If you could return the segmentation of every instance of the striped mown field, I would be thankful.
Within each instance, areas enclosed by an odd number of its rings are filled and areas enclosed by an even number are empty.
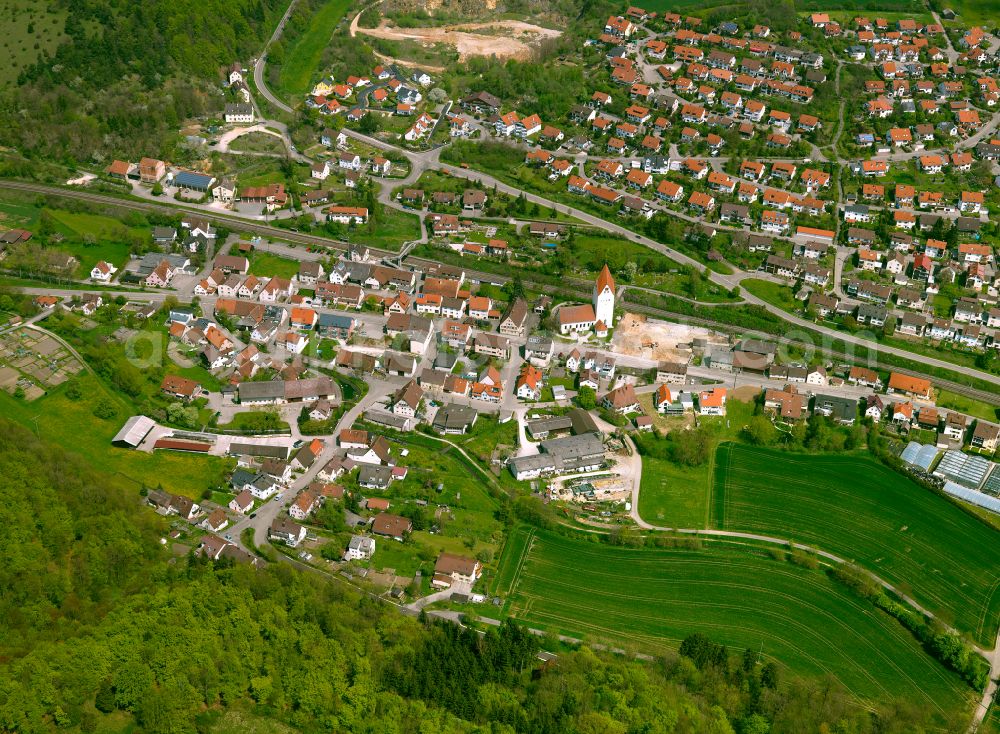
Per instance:
[[[949,722],[965,720],[974,695],[971,689],[923,651],[915,639],[894,620],[829,579],[823,571],[811,570],[772,558],[765,549],[712,542],[697,550],[610,547],[536,530],[531,538],[512,544],[502,561],[500,575],[506,586],[514,568],[519,568],[506,598],[509,614],[531,626],[576,637],[634,647],[649,654],[676,648],[684,637],[699,631],[735,650],[751,647],[782,666],[787,674],[807,678],[833,676],[862,703],[887,702],[898,698],[925,703],[937,712],[943,729],[950,731]]]
[[[804,543],[853,561],[902,589],[931,611],[986,647],[992,648],[1000,621],[1000,567],[996,562],[1000,549],[1000,533],[948,501],[863,455],[808,455],[769,450],[731,443],[720,446],[716,454],[712,519],[715,528],[773,535]]]

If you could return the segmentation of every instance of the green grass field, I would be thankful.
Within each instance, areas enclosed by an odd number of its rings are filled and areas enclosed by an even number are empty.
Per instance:
[[[3,0],[0,4],[0,45],[5,61],[0,72],[0,87],[14,84],[20,73],[35,63],[42,54],[54,52],[59,43],[65,39],[66,12],[53,3],[42,0]]]
[[[285,97],[296,104],[312,88],[313,75],[321,62],[324,49],[335,29],[351,4],[350,0],[329,0],[315,15],[308,30],[286,49],[284,62],[280,70],[279,86]]]
[[[834,677],[862,702],[887,702],[898,697],[935,709],[942,723],[963,720],[972,698],[972,690],[921,650],[917,642],[896,621],[848,593],[821,573],[764,556],[759,550],[712,544],[702,550],[614,549],[537,530],[522,561],[507,602],[512,616],[533,626],[593,640],[602,639],[651,652],[676,648],[683,638],[698,631],[733,649],[752,648],[785,667],[788,674],[804,677]],[[512,559],[520,553],[520,546],[511,542]]]
[[[989,711],[978,731],[978,734],[1000,734],[1000,709],[995,703]]]
[[[708,528],[710,503],[712,497],[714,452],[708,462],[700,466],[683,467],[666,460],[646,455],[642,457],[643,469],[638,508],[641,517],[651,523],[672,528]],[[706,429],[708,438],[714,445],[734,439],[753,414],[754,405],[731,398],[727,403],[727,415],[723,417],[704,416],[700,418],[700,426]],[[678,426],[681,419],[670,419]]]
[[[468,434],[460,436],[447,436],[448,440],[463,447],[468,454],[485,466],[489,464],[489,459],[492,452],[498,445],[516,446],[518,441],[516,420],[500,424],[496,417],[490,414],[482,414]]]
[[[20,200],[10,200],[5,196],[0,201],[0,226],[4,229],[20,227],[31,230],[37,229],[40,208],[31,204]]]
[[[1000,416],[1000,408],[978,400],[939,388],[937,392],[936,402],[939,407],[955,410],[989,421],[996,421]]]
[[[708,497],[710,489],[709,472],[703,467],[690,468],[681,466],[667,460],[650,457],[642,457],[643,470],[639,500],[639,512],[643,519],[656,525],[683,528],[704,528],[708,521]]]
[[[793,312],[801,309],[801,304],[794,299],[792,288],[765,280],[752,278],[744,280],[741,284],[752,294],[786,311]]]
[[[653,0],[643,4],[642,7],[649,12],[675,12],[692,14],[696,14],[698,11],[728,4],[726,0],[699,2],[699,0]]]
[[[77,275],[82,278],[88,277],[95,264],[103,260],[121,268],[128,262],[130,249],[129,241],[148,242],[150,235],[150,227],[128,227],[117,219],[101,215],[48,208],[44,210],[56,221],[56,229],[66,238],[57,248],[71,254],[79,260]]]
[[[299,261],[286,258],[263,252],[257,251],[252,255],[249,273],[257,276],[291,278],[297,274],[300,266]]]
[[[400,250],[404,242],[419,239],[420,235],[420,228],[419,217],[415,214],[400,211],[386,207],[383,211],[382,218],[370,228],[366,225],[346,229],[344,239],[348,241],[364,244],[379,249],[394,251]]]
[[[150,236],[150,227],[130,227],[113,217],[81,212],[75,212],[49,207],[42,208],[25,202],[3,201],[0,205],[0,229],[20,227],[35,231],[39,226],[40,218],[43,212],[51,217],[54,231],[63,236],[63,241],[53,247],[76,257],[80,261],[75,276],[87,279],[95,263],[104,260],[120,268],[128,262],[131,242],[147,242]]]
[[[231,422],[217,425],[220,431],[239,431],[251,426],[255,428],[260,425],[261,414],[265,414],[267,411],[261,411],[250,410],[233,414]],[[288,422],[280,419],[275,425],[275,430],[289,430]]]
[[[125,402],[111,393],[94,377],[85,375],[78,379],[83,397],[78,400],[68,399],[63,386],[28,404],[0,390],[0,413],[20,423],[71,452],[78,454],[109,477],[109,481],[118,482],[129,489],[138,490],[142,484],[152,488],[160,486],[169,491],[197,499],[205,489],[221,484],[230,462],[225,459],[162,451],[148,453],[113,447],[110,442],[132,412]],[[93,415],[94,407],[102,400],[110,400],[118,409],[118,414],[114,419],[102,420]]]
[[[534,528],[526,527],[517,529],[508,533],[490,592],[506,598],[514,592],[515,586],[529,552],[535,532]]]
[[[903,589],[920,603],[985,646],[993,646],[1000,619],[1000,578],[995,560],[1000,548],[1000,535],[959,508],[866,457],[837,455],[798,455],[725,443],[717,451],[713,522],[717,528],[769,534],[812,545],[855,562]]]
[[[282,139],[272,134],[261,132],[251,132],[237,138],[230,144],[229,149],[234,152],[265,153],[284,156],[286,152]]]
[[[942,5],[951,8],[958,14],[956,21],[964,26],[983,25],[987,28],[996,26],[997,18],[997,8],[995,0],[950,0]]]

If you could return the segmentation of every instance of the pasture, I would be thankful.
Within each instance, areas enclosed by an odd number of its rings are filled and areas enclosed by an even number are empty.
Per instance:
[[[55,223],[55,230],[62,234],[65,238],[58,248],[75,256],[80,262],[77,272],[78,277],[88,277],[95,264],[103,260],[121,268],[129,261],[130,243],[147,243],[152,233],[148,226],[130,227],[111,217],[101,215],[47,208],[44,211],[50,214]]]
[[[312,88],[313,76],[320,64],[324,50],[338,24],[343,18],[350,4],[350,0],[329,0],[316,12],[308,29],[286,49],[283,63],[280,70],[279,87],[285,97],[294,104]]]
[[[733,440],[753,414],[753,404],[732,397],[727,403],[727,416],[700,416],[699,423],[710,446],[708,462],[695,466],[683,466],[667,459],[647,453],[642,456],[643,469],[638,507],[641,517],[652,524],[674,528],[708,528],[712,494],[715,455],[714,448],[721,443]],[[686,422],[680,418],[666,418],[661,422],[672,426],[668,430],[680,430]],[[644,440],[637,439],[641,453]],[[647,406],[652,408],[651,399]]]
[[[61,235],[62,240],[51,247],[76,257],[79,262],[75,275],[79,278],[86,279],[97,262],[104,260],[120,268],[128,262],[131,245],[148,242],[150,235],[150,227],[144,224],[129,225],[114,217],[80,211],[73,211],[11,199],[0,201],[0,229],[19,227],[36,232],[47,229],[53,234]]]
[[[701,528],[707,525],[709,485],[709,474],[704,467],[685,467],[664,459],[647,456],[642,459],[643,469],[639,500],[639,509],[641,517],[652,524],[684,528]]]
[[[943,619],[988,648],[993,645],[1000,620],[1000,578],[995,561],[1000,548],[1000,534],[954,505],[865,456],[827,455],[800,455],[725,443],[717,450],[712,515],[714,528],[768,534],[811,545],[850,560],[893,583]]]
[[[367,245],[371,247],[395,252],[400,250],[404,242],[420,239],[420,218],[416,215],[387,207],[383,209],[381,217],[370,225],[362,225],[345,229],[343,239],[350,242]]]
[[[108,481],[137,492],[142,485],[151,488],[160,487],[168,491],[197,499],[206,488],[214,488],[224,484],[225,473],[232,462],[221,457],[204,456],[164,451],[149,453],[114,447],[110,442],[127,418],[134,414],[133,407],[119,396],[111,392],[92,375],[83,372],[79,378],[80,397],[70,397],[64,384],[37,400],[27,403],[0,391],[0,413],[34,431],[70,452],[75,453],[104,473]],[[110,405],[115,414],[107,419],[95,417],[94,413],[103,405]]]
[[[251,258],[249,273],[256,276],[269,278],[278,277],[291,279],[297,274],[300,266],[299,261],[259,251],[254,252]]]
[[[954,22],[965,27],[976,25],[982,25],[986,28],[995,27],[997,19],[997,7],[994,0],[950,0],[942,3],[942,7],[950,8],[956,12],[957,16]]]
[[[833,676],[862,703],[885,702],[903,698],[934,710],[943,724],[964,719],[973,696],[970,688],[924,652],[914,638],[894,620],[848,592],[820,572],[773,559],[759,548],[711,543],[697,550],[608,547],[536,530],[531,538],[519,530],[526,540],[510,539],[498,572],[498,592],[504,593],[511,574],[515,574],[507,600],[508,613],[520,621],[554,632],[638,648],[651,653],[675,649],[687,635],[700,632],[734,650],[753,648],[783,667],[786,675],[808,678]]]
[[[0,4],[0,31],[2,35],[1,45],[5,62],[0,70],[0,86],[13,85],[21,72],[34,65],[43,54],[52,54],[65,37],[66,12],[55,3],[49,3],[42,0],[3,0]]]

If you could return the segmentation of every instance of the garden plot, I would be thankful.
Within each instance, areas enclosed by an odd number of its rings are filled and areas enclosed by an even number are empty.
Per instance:
[[[45,391],[53,389],[80,371],[82,365],[66,348],[49,335],[25,329],[21,329],[4,334],[0,341],[0,387],[12,394],[19,388],[23,391],[25,400],[34,400],[43,395]]]

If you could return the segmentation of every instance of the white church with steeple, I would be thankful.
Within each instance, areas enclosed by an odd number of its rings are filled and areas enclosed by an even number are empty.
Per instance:
[[[596,322],[594,329],[600,331],[602,325],[607,329],[611,329],[613,325],[615,298],[615,282],[606,263],[596,280],[593,292],[592,299]]]

